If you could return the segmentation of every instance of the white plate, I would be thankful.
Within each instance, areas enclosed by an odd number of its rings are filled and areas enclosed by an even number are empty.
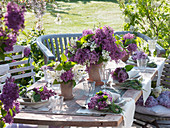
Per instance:
[[[39,108],[45,106],[47,106],[49,104],[49,100],[43,100],[39,102],[24,102],[24,100],[22,99],[18,99],[18,100],[20,103],[22,105],[34,108]]]

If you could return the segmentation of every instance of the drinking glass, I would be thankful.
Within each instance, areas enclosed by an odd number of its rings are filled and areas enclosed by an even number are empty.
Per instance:
[[[50,106],[52,110],[53,113],[60,113],[62,110],[63,103],[64,97],[62,96],[55,95],[54,97],[53,95],[51,102],[52,102]]]
[[[145,71],[145,69],[147,65],[148,59],[137,59],[137,65],[139,69],[139,70],[144,71]]]
[[[89,97],[92,97],[94,95],[95,87],[95,81],[88,81],[89,95],[88,93]]]
[[[149,49],[151,53],[151,57],[154,57],[154,53],[156,46],[156,44],[157,40],[148,40],[149,48]]]
[[[99,72],[101,80],[104,84],[102,87],[104,92],[105,90],[106,92],[106,82],[108,81],[110,74],[111,70],[110,72],[110,69],[105,69],[105,67],[103,67],[99,69]]]

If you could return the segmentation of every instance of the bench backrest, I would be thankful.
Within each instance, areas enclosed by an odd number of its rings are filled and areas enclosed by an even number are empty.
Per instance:
[[[3,62],[1,59],[0,64],[2,67],[6,65],[4,64],[8,64],[9,68],[8,74],[9,73],[10,73],[12,77],[16,79],[16,80],[19,79],[27,77],[33,77],[33,82],[35,82],[35,77],[34,79],[35,72],[33,71],[34,67],[32,64],[33,60],[33,59],[22,60],[20,59],[24,58],[24,49],[29,46],[25,46],[15,45],[13,49],[13,51],[7,52],[4,54],[8,54],[12,53],[12,56],[10,57],[5,57],[5,59]],[[21,65],[26,64],[28,64],[29,62],[29,66],[22,67]],[[12,61],[12,60],[16,60],[17,61]],[[1,75],[1,70],[0,73]],[[3,73],[2,74],[3,76]]]
[[[74,34],[58,34],[44,35],[37,38],[37,42],[40,42],[44,44],[52,53],[59,61],[61,60],[60,57],[61,54],[64,53],[65,53],[65,51],[67,48],[68,44],[71,38],[72,39],[77,39],[83,35],[80,33],[76,33]]]
[[[60,62],[61,59],[60,58],[61,53],[65,52],[65,50],[66,50],[70,39],[77,39],[82,36],[82,33],[76,33],[72,34],[56,34],[44,35],[37,38],[36,42],[38,46],[43,53],[45,58],[45,63],[49,62],[47,61],[51,59],[55,60],[53,59],[57,58]],[[160,45],[156,44],[157,52],[157,54],[164,53],[165,53],[165,51]],[[147,36],[143,34],[139,33],[137,33],[137,36],[142,38],[147,41],[151,39]],[[126,31],[122,31],[118,32],[115,32],[115,35],[123,35],[128,33],[132,33],[134,32]]]

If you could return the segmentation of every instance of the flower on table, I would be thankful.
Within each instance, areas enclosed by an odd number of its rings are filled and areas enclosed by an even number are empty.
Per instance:
[[[123,36],[122,41],[124,46],[128,51],[129,52],[131,53],[136,51],[137,50],[137,46],[136,42],[134,38],[135,38],[135,35],[133,34],[128,33]]]
[[[89,30],[84,30],[81,38],[75,42],[74,43],[70,42],[70,46],[67,51],[70,61],[72,61],[82,65],[86,65],[88,67],[92,64],[98,64],[112,60],[118,61],[120,59],[125,55],[124,53],[124,49],[121,48],[121,45],[120,45],[116,43],[115,44],[116,40],[113,35],[114,35],[114,31],[111,27],[107,26],[102,27],[104,28],[97,28],[94,33],[92,30],[88,29]]]
[[[116,68],[115,71],[111,72],[112,77],[114,80],[118,80],[119,83],[121,83],[125,81],[125,80],[129,78],[128,73],[127,73],[125,68]]]
[[[158,97],[157,100],[159,104],[164,106],[168,108],[170,108],[170,91],[166,91],[162,92]]]
[[[137,51],[132,55],[132,59],[135,61],[137,61],[137,59],[146,59],[147,58],[147,54],[142,51]]]
[[[158,105],[158,101],[152,96],[149,96],[145,103],[145,105],[143,104],[143,100],[142,95],[136,103],[136,105],[148,107],[152,107]]]
[[[115,113],[117,113],[117,114],[122,112],[122,108],[121,108],[117,105],[115,105],[111,96],[112,95],[110,95],[106,92],[104,92],[100,91],[96,93],[95,96],[91,98],[89,103],[88,104],[88,108],[90,109],[94,109],[107,111]]]
[[[46,100],[50,98],[52,96],[56,95],[56,93],[52,90],[48,90],[46,86],[45,86],[38,88],[34,88],[33,90],[33,94],[30,96],[33,97],[33,101],[37,102],[42,100]]]

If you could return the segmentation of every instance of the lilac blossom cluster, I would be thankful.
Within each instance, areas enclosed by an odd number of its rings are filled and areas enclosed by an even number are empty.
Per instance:
[[[128,75],[125,68],[116,68],[114,72],[113,70],[111,73],[113,79],[118,81],[120,83],[124,82],[124,81],[130,77]]]
[[[14,31],[18,32],[19,30],[24,28],[24,20],[25,22],[24,15],[25,10],[26,12],[25,6],[19,6],[15,3],[13,2],[9,2],[7,6],[7,13],[5,15],[5,21],[6,27],[7,25],[9,29],[13,29]]]
[[[69,80],[73,80],[74,74],[72,73],[72,69],[69,70],[61,74],[60,79],[61,77],[61,80],[65,81],[63,82],[68,82]]]
[[[135,41],[132,41],[132,40],[134,40],[135,37],[134,34],[130,34],[130,33],[128,33],[123,36],[123,40],[122,41],[125,46],[125,48],[127,46],[127,49],[131,53],[137,50],[137,46]],[[129,42],[130,42],[130,45]],[[131,41],[131,42],[130,41]]]
[[[94,64],[98,62],[99,58],[99,53],[98,53],[95,51],[91,51],[88,49],[83,49],[79,48],[76,53],[74,57],[73,55],[70,59],[70,60],[79,63],[77,64],[85,65],[85,62],[88,61],[91,63],[89,64]]]
[[[110,104],[112,103],[112,97],[108,94],[105,92],[99,91],[101,92],[96,93],[94,97],[91,98],[89,103],[88,104],[88,108],[91,109],[98,108],[96,109],[101,110],[105,108]]]
[[[82,41],[82,43],[80,38],[76,43],[70,44],[71,45],[69,49],[68,47],[68,55],[71,61],[78,62],[76,63],[89,66],[92,64],[98,64],[104,61],[106,62],[107,61],[113,60],[117,61],[123,57],[124,57],[126,53],[124,49],[119,45],[118,46],[115,42],[116,40],[113,35],[114,35],[114,31],[111,27],[107,26],[102,27],[104,28],[99,28],[93,33],[93,31],[88,29],[83,31],[83,37],[85,37],[85,40]],[[88,35],[93,34],[91,37]]]
[[[147,54],[146,54],[142,51],[137,51],[132,55],[132,59],[135,61],[137,61],[137,59],[146,59],[147,58]]]
[[[3,119],[4,122],[7,123],[12,123],[13,121],[13,117],[17,114],[15,113],[19,113],[19,102],[15,101],[17,100],[18,97],[19,99],[19,88],[15,82],[14,84],[15,79],[11,77],[9,78],[7,78],[7,79],[4,86],[3,85],[3,90],[1,96],[0,94],[0,99],[3,104],[3,108],[1,109],[4,109],[7,113],[7,114]],[[10,113],[10,108],[12,111],[12,116]],[[14,110],[15,108],[15,112]]]
[[[30,53],[30,48],[26,47],[24,50],[24,56],[28,57]]]
[[[44,100],[48,99],[52,96],[56,95],[56,93],[52,90],[48,90],[46,86],[44,86],[43,89],[44,90],[42,90],[38,88],[34,88],[33,90],[36,94],[34,95],[39,94],[41,99]]]
[[[9,2],[7,5],[7,11],[4,15],[4,17],[3,15],[4,19],[3,22],[4,22],[6,26],[3,26],[3,24],[0,26],[0,38],[1,36],[0,43],[1,48],[0,53],[3,54],[5,53],[3,52],[12,51],[13,49],[13,45],[15,45],[17,40],[17,36],[19,35],[19,31],[20,29],[23,30],[24,28],[24,12],[26,11],[24,6],[19,6],[15,3],[13,2]],[[0,16],[1,18],[2,16],[2,15]]]
[[[157,100],[159,104],[164,106],[168,108],[170,108],[170,91],[166,91],[162,92],[158,97]]]
[[[170,108],[170,91],[164,91],[157,97],[159,98],[154,98],[153,96],[149,96],[147,100],[146,101],[145,106],[148,107],[152,107],[158,105],[158,104],[164,106],[168,108]],[[136,103],[136,105],[143,106],[144,104],[143,105],[143,100],[142,95]]]

